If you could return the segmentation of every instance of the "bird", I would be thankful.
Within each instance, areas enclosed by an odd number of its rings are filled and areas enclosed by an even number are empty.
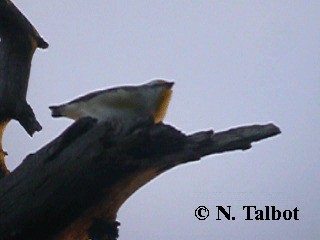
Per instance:
[[[105,121],[132,125],[134,122],[151,119],[154,124],[162,122],[165,116],[171,99],[174,82],[170,82],[165,80],[159,79],[141,85],[131,86],[125,86],[95,91],[63,104],[49,107],[53,118],[64,117],[75,120],[85,117],[90,117],[95,119],[99,122],[105,122]]]

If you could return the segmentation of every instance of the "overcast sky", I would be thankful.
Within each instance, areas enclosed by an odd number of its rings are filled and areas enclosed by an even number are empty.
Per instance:
[[[65,102],[85,93],[113,86],[140,84],[158,77],[176,81],[173,98],[165,121],[186,133],[212,129],[219,131],[242,125],[272,122],[281,127],[282,135],[255,144],[251,150],[204,157],[200,162],[180,166],[164,174],[142,188],[131,197],[120,210],[118,219],[121,223],[119,240],[158,239],[174,240],[179,239],[193,240],[222,239],[319,239],[320,206],[319,174],[320,168],[320,80],[320,0],[218,1],[192,1],[174,0],[132,1],[127,0],[89,1],[15,0],[14,2],[50,44],[48,51],[37,50],[34,56],[27,98],[44,129],[30,138],[16,121],[10,122],[4,141],[4,149],[8,151],[7,164],[12,171],[28,154],[34,152],[53,139],[71,124],[72,120],[51,118],[48,106]],[[255,205],[259,208],[269,205],[274,205],[281,210],[299,208],[299,221],[268,221],[262,222],[244,221],[243,205]],[[216,205],[231,205],[237,219],[233,221],[216,221]],[[210,216],[205,222],[195,219],[194,211],[200,205],[204,205],[210,209]]]

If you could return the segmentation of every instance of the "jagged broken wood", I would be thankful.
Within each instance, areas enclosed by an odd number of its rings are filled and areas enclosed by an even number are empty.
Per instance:
[[[121,205],[139,188],[160,174],[180,164],[196,161],[206,155],[235,150],[245,150],[250,148],[252,143],[279,134],[280,129],[272,124],[247,126],[233,129],[215,134],[211,131],[200,132],[188,136],[168,125],[161,124],[140,126],[129,134],[123,135],[116,134],[108,124],[98,124],[92,119],[86,118],[78,121],[66,130],[62,135],[34,154],[28,155],[21,165],[8,176],[0,180],[0,240],[15,239],[40,239],[73,239],[77,240],[98,239],[118,239],[118,224],[116,220],[117,213]]]
[[[33,110],[27,102],[26,98],[32,58],[36,48],[47,48],[48,45],[31,24],[15,6],[10,0],[0,0],[0,138],[0,146],[1,150],[0,155],[0,178],[9,173],[4,162],[5,153],[2,149],[2,134],[8,122],[12,119],[18,120],[31,137],[35,131],[40,131],[42,127],[36,119]]]

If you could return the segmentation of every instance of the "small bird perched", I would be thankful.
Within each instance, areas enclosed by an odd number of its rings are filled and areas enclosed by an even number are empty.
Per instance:
[[[156,123],[161,122],[164,118],[171,98],[173,82],[168,82],[164,80],[155,80],[148,83],[136,86],[126,86],[96,91],[80,97],[67,103],[57,106],[50,106],[53,117],[66,117],[75,120],[88,116],[98,120],[98,122],[107,121],[113,122],[130,123],[151,118]]]

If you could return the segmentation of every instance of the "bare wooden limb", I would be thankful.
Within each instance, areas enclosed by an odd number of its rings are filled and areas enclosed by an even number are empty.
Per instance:
[[[62,135],[34,154],[28,156],[19,167],[0,181],[0,239],[24,239],[25,235],[32,239],[102,239],[117,239],[118,233],[117,213],[121,205],[136,191],[142,186],[160,174],[180,164],[198,160],[206,155],[239,149],[244,150],[249,148],[251,143],[280,133],[280,129],[271,124],[242,127],[215,134],[211,131],[197,133],[187,136],[169,125],[160,124],[151,126],[142,126],[125,135],[115,134],[108,124],[98,124],[88,117],[77,122],[67,129]]]
[[[156,125],[140,124],[128,134],[121,134],[107,123],[99,124],[89,118],[79,120],[65,131],[62,135],[37,152],[26,157],[22,164],[9,175],[4,162],[5,153],[2,149],[1,137],[8,122],[12,119],[17,120],[31,136],[37,131],[41,131],[41,126],[36,119],[33,111],[26,101],[26,97],[32,57],[36,48],[46,48],[48,45],[29,22],[9,0],[0,0],[0,142],[0,181],[0,240],[40,239],[113,240],[117,239],[119,224],[116,220],[118,209],[135,191],[160,174],[178,165],[199,160],[202,156],[240,149],[245,150],[251,147],[251,143],[280,133],[280,129],[271,124],[267,125],[242,127],[215,134],[211,131],[202,132],[187,136],[170,126],[161,124]]]
[[[3,133],[6,124],[12,119],[17,120],[24,128],[31,137],[36,131],[40,131],[42,128],[38,121],[36,120],[34,112],[27,102],[26,97],[28,85],[31,63],[34,52],[37,47],[42,48],[47,48],[48,44],[42,38],[31,24],[14,5],[10,0],[0,0],[0,85],[0,132]],[[4,160],[4,155],[0,154],[0,177],[7,174],[7,171]],[[0,142],[3,142],[1,137]]]

